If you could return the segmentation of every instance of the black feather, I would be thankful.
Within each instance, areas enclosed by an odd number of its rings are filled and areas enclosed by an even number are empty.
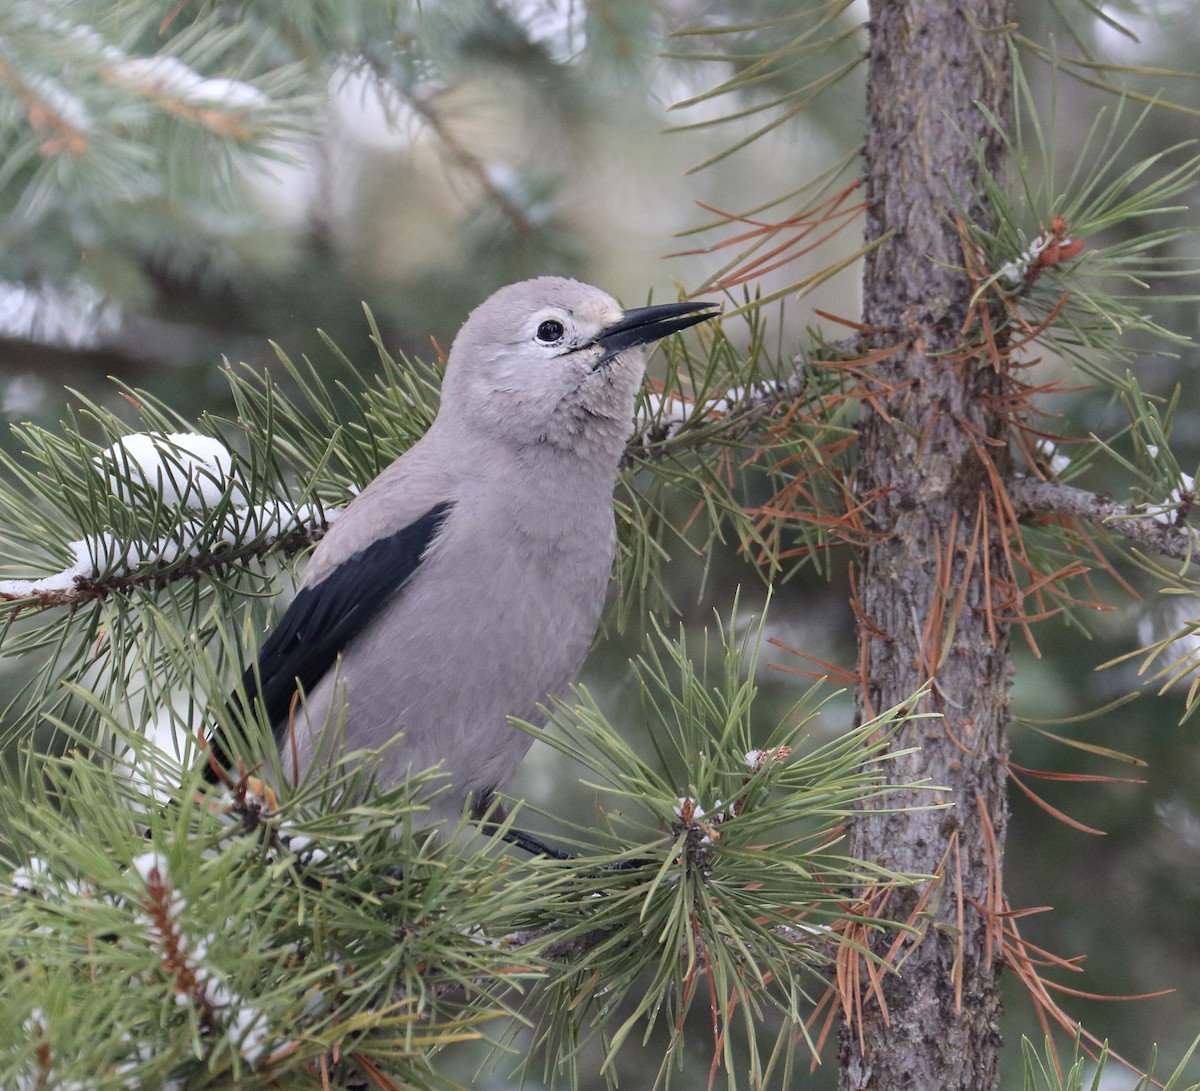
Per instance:
[[[320,582],[299,592],[260,649],[257,668],[246,669],[241,682],[248,699],[261,701],[278,739],[286,729],[290,708],[298,685],[309,694],[353,639],[369,625],[415,573],[429,545],[453,505],[443,501],[400,530],[353,554]],[[232,756],[217,732],[210,739],[211,752],[220,766],[229,768]],[[214,783],[219,777],[209,761],[204,774]],[[229,703],[237,708],[242,704],[235,693]]]

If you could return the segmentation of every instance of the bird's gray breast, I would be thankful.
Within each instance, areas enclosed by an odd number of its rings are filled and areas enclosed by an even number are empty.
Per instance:
[[[565,497],[560,487],[542,491],[501,489],[469,493],[456,501],[414,575],[385,611],[346,648],[338,677],[346,705],[345,734],[359,746],[380,746],[402,731],[402,738],[387,751],[382,772],[385,782],[440,763],[455,787],[442,800],[446,818],[458,813],[465,792],[504,786],[529,747],[529,737],[506,723],[509,716],[538,721],[537,705],[564,691],[582,667],[603,607],[615,542],[610,492]],[[327,713],[332,692],[327,681],[313,692],[309,715],[314,725]]]

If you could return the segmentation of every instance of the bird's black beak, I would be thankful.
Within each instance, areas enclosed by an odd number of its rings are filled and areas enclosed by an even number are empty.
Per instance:
[[[605,360],[628,348],[653,342],[715,316],[718,312],[719,304],[712,302],[678,302],[625,310],[621,319],[598,334],[595,341],[603,350]]]

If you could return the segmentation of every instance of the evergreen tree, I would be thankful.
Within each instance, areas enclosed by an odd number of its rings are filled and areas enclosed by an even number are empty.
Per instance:
[[[325,336],[316,353],[224,368],[228,407],[191,418],[154,390],[120,386],[124,412],[82,395],[59,427],[19,426],[0,481],[0,653],[19,664],[22,686],[8,707],[0,841],[7,879],[0,936],[0,1087],[439,1087],[463,1078],[460,1042],[489,1042],[488,1070],[554,1086],[632,1077],[634,1085],[795,1086],[839,1026],[842,1087],[990,1088],[999,1082],[1001,967],[1027,988],[1044,1029],[1074,1030],[1047,977],[1072,965],[1026,940],[1003,874],[1009,782],[1061,819],[1009,757],[1014,634],[1034,648],[1053,617],[1081,630],[1106,577],[1191,596],[1194,486],[1170,446],[1180,398],[1150,395],[1131,365],[1149,342],[1183,343],[1141,300],[1178,272],[1179,203],[1200,169],[1186,147],[1140,146],[1159,113],[1188,108],[1158,89],[1175,74],[1106,63],[1077,32],[1058,56],[1053,27],[1028,37],[1007,0],[873,2],[865,29],[846,2],[694,13],[700,27],[671,42],[673,71],[720,64],[726,78],[681,104],[751,128],[702,164],[710,167],[866,86],[860,138],[784,196],[738,214],[710,211],[705,291],[727,294],[725,324],[667,344],[643,396],[618,495],[621,541],[610,630],[638,634],[633,674],[648,734],[626,733],[616,704],[581,687],[532,734],[581,765],[595,809],[551,826],[575,860],[524,859],[464,825],[453,837],[427,838],[409,789],[376,790],[371,755],[355,754],[276,796],[270,730],[226,702],[303,555],[353,493],[426,429],[437,405],[440,363],[389,351],[390,336],[367,310],[375,360],[364,366]],[[471,188],[475,283],[582,265],[553,170],[502,171],[471,126],[473,80],[520,91],[523,140],[549,131],[564,162],[635,76],[663,25],[651,4],[327,3],[158,7],[14,0],[0,11],[0,194],[7,210],[2,277],[40,293],[135,307],[156,284],[205,286],[214,298],[285,256],[277,239],[212,227],[216,210],[251,220],[247,164],[297,152],[325,88],[360,78],[391,123],[431,135],[449,175]],[[782,644],[780,667],[820,680],[773,709],[760,667],[792,580],[846,566],[858,651],[840,667]],[[845,309],[796,347],[768,334],[769,302],[816,288],[862,258],[862,314]],[[1111,96],[1063,168],[1052,102],[1067,75]],[[1046,414],[1067,373],[1122,411],[1119,427],[1059,428]],[[1144,663],[1165,684],[1195,676],[1194,622],[1186,615],[1144,648]],[[263,761],[204,791],[200,734],[216,723]],[[1080,1087],[1081,1069],[1025,1047],[1026,1087]],[[720,606],[704,626],[674,626],[693,573]],[[823,727],[844,686],[854,689],[856,723],[832,737]],[[1116,500],[1080,486],[1102,471],[1126,493]],[[328,248],[331,217],[312,222],[306,246]],[[1076,1047],[1105,1059],[1100,1037],[1085,1028]],[[1125,756],[1070,736],[1068,746],[1119,761]],[[802,262],[818,243],[836,256],[809,272]],[[1059,378],[1035,371],[1043,354],[1058,360]],[[423,267],[427,296],[447,272]],[[526,806],[506,821],[541,823]]]

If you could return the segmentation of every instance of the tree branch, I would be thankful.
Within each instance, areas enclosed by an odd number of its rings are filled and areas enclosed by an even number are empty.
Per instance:
[[[176,580],[193,579],[203,574],[215,574],[232,564],[261,559],[272,553],[293,554],[319,541],[329,528],[326,523],[294,527],[275,537],[248,548],[230,548],[190,558],[182,563],[150,561],[131,569],[118,569],[102,575],[75,576],[70,586],[39,587],[40,580],[5,581],[10,585],[21,583],[29,585],[23,588],[0,589],[0,608],[11,603],[13,611],[36,610],[63,606],[73,609],[104,598],[113,593],[127,593],[141,587],[159,589]]]
[[[1167,557],[1192,563],[1200,552],[1200,537],[1194,529],[1186,524],[1186,512],[1181,505],[1175,521],[1164,521],[1164,516],[1143,515],[1144,506],[1116,501],[1073,486],[1023,477],[1014,477],[1006,484],[1017,514],[1025,517],[1049,515],[1086,521],[1111,531]]]

